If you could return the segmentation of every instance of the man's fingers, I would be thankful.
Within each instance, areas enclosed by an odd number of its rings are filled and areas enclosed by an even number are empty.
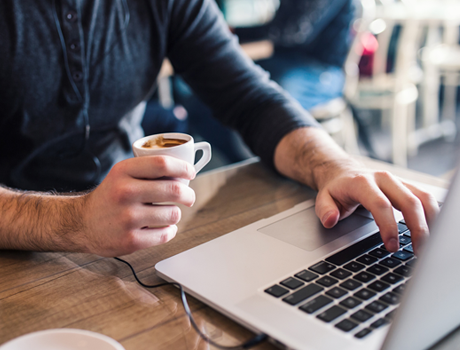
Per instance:
[[[179,178],[188,180],[192,180],[196,174],[194,166],[182,160],[168,156],[147,156],[143,157],[136,157],[117,163],[112,170],[120,172],[137,179],[157,179],[163,177]]]
[[[439,205],[435,197],[431,194],[427,192],[422,190],[415,186],[406,182],[402,181],[403,184],[416,196],[417,196],[422,203],[427,221],[429,225],[433,222],[439,213],[440,210]]]
[[[380,231],[381,236],[387,250],[394,252],[399,249],[399,241],[397,225],[395,219],[392,204],[378,186],[373,183],[368,183],[368,186],[363,186],[360,191],[360,202],[365,208],[371,212]]]
[[[188,186],[176,180],[140,180],[132,179],[113,189],[111,195],[114,201],[115,202],[125,204],[138,202],[141,203],[159,203],[170,202],[183,204],[187,206],[192,206],[195,201],[195,192]]]
[[[127,231],[144,228],[155,228],[164,227],[177,224],[181,218],[181,212],[180,208],[174,205],[164,205],[142,204],[134,206],[129,210],[123,212],[119,215],[120,224],[119,222],[120,227]]]
[[[321,219],[322,225],[326,228],[331,228],[336,225],[340,217],[340,212],[334,200],[327,191],[322,191],[318,193],[316,200],[315,209],[316,215]]]
[[[159,228],[147,228],[135,230],[125,239],[124,246],[124,250],[128,253],[158,245],[168,242],[174,238],[176,234],[178,229],[176,225],[170,225],[170,226]]]
[[[411,232],[414,249],[416,252],[427,237],[429,233],[428,226],[423,205],[421,201],[412,191],[396,178],[392,175],[386,172],[381,172],[376,174],[376,181],[378,186],[389,199],[394,207],[402,212],[406,223]]]

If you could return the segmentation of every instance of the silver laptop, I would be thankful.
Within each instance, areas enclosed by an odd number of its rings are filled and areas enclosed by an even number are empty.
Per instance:
[[[272,341],[285,348],[326,350],[335,349],[427,349],[460,324],[460,214],[460,173],[457,173],[439,217],[432,228],[429,241],[418,258],[413,255],[410,235],[400,213],[394,211],[400,232],[401,250],[393,255],[385,250],[372,216],[362,208],[330,230],[324,229],[315,214],[313,200],[302,203],[289,210],[247,226],[160,262],[156,266],[157,273],[164,279],[182,284],[188,293],[255,332],[267,334]],[[439,200],[446,193],[439,189],[436,196]]]

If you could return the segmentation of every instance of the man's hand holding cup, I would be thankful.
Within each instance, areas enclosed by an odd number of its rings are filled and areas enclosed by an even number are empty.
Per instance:
[[[181,204],[191,207],[195,200],[195,192],[187,185],[195,176],[211,159],[211,146],[206,142],[195,143],[190,135],[178,133],[168,133],[148,136],[138,140],[132,146],[135,157],[118,163],[112,169],[102,183],[86,197],[85,214],[86,232],[92,235],[87,241],[93,244],[88,251],[104,256],[126,255],[140,249],[168,242],[175,236],[182,211],[174,204]],[[200,150],[204,153],[195,165],[195,153]]]

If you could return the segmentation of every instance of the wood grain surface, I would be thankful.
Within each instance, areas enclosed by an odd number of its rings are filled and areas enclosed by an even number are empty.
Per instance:
[[[46,253],[11,251],[0,251],[0,344],[19,336],[36,331],[55,328],[79,328],[102,333],[118,341],[128,350],[157,349],[213,349],[208,344],[201,340],[191,326],[184,312],[178,290],[170,286],[147,290],[136,283],[131,272],[127,266],[111,258],[102,258],[95,255],[68,253]],[[278,213],[314,196],[314,192],[306,187],[277,175],[253,159],[236,165],[205,173],[197,177],[191,184],[197,195],[197,203],[191,208],[182,208],[183,215],[176,238],[171,242],[123,257],[132,264],[141,280],[148,285],[163,282],[155,273],[154,265],[159,261],[258,220]],[[190,306],[201,330],[215,341],[225,345],[236,345],[252,337],[251,332],[193,298],[189,297]],[[395,168],[397,175],[439,186],[447,186],[447,182],[430,176]],[[274,349],[270,343],[260,344],[256,349]],[[386,165],[369,161],[369,166],[377,167]]]

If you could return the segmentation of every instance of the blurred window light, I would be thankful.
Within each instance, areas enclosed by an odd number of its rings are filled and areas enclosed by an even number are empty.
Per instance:
[[[244,27],[259,26],[269,22],[272,20],[280,4],[280,0],[226,0],[222,2],[223,12],[227,22],[232,27]]]
[[[380,18],[378,18],[371,22],[369,26],[369,30],[375,35],[377,35],[383,32],[387,27],[387,26],[384,20]]]

